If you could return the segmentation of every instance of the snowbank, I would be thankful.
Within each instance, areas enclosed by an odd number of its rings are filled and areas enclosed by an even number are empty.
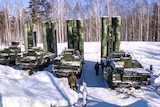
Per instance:
[[[154,80],[154,85],[156,86],[160,86],[160,76],[158,77]]]
[[[35,74],[30,76],[26,76],[21,73],[25,71],[16,70],[10,67],[0,65],[0,88],[1,86],[0,93],[0,103],[5,107],[49,107],[52,105],[56,104],[59,106],[68,106],[73,104],[77,102],[78,98],[78,94],[74,91],[60,82],[49,72],[43,71],[42,72],[38,72]]]

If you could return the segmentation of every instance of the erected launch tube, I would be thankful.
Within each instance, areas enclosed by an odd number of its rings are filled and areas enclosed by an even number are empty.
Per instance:
[[[119,51],[120,41],[120,35],[121,21],[121,17],[119,16],[115,16],[117,17],[108,18],[110,17],[103,17],[101,18],[102,22],[102,29],[101,33],[102,31],[101,38],[101,58],[105,58],[114,51]]]
[[[115,51],[119,51],[120,44],[120,40],[121,34],[120,36],[121,26],[121,17],[119,16],[115,17],[113,17],[112,20],[112,25],[114,25],[114,29],[115,41],[116,41],[114,45],[115,45]]]
[[[57,43],[56,28],[56,22],[50,22],[52,23],[46,22],[42,22],[43,37],[43,45],[46,52],[58,53],[57,52]]]
[[[108,17],[102,17],[102,21],[101,19],[102,23],[102,28],[101,41],[101,58],[103,58],[107,56],[107,35],[108,31],[109,19]]]
[[[78,32],[79,36],[78,34],[79,40],[79,50],[81,55],[85,54],[84,53],[84,29],[82,28],[84,28],[83,24],[83,20],[79,20],[81,19],[77,20],[78,28]]]

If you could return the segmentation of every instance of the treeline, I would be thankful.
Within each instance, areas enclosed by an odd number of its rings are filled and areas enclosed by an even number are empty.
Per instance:
[[[66,24],[66,20],[71,19],[79,19],[79,18],[84,20],[84,35],[85,41],[101,41],[101,17],[104,16],[112,17],[115,16],[121,16],[122,21],[121,22],[121,40],[124,41],[160,41],[160,0],[155,1],[149,0],[139,0],[141,1],[133,0],[88,0],[84,2],[81,0],[30,0],[28,7],[24,7],[22,0],[18,0],[12,4],[6,0],[1,4],[0,11],[0,43],[7,44],[14,40],[18,41],[23,43],[23,26],[26,24],[30,25],[35,24],[37,33],[37,42],[40,43],[42,42],[42,30],[41,25],[42,21],[49,21],[47,22],[53,21],[57,22],[57,36],[58,42],[63,42],[67,41]]]

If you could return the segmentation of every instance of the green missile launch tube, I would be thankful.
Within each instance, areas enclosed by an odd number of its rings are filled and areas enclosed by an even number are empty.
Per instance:
[[[25,51],[28,51],[28,35],[29,27],[26,23],[24,26],[24,39]]]
[[[51,29],[52,33],[51,31],[52,37],[52,41],[51,39],[52,43],[51,41],[52,51],[53,53],[57,53],[57,41],[56,28],[56,22],[52,22],[51,25],[51,27],[52,31]]]
[[[42,26],[43,38],[43,46],[45,50],[46,53],[48,51],[47,40],[47,35],[46,26],[46,22],[42,22]]]
[[[81,55],[85,54],[84,53],[84,33],[83,26],[84,28],[83,24],[83,20],[82,19],[78,19],[80,20],[77,20],[78,27],[78,31],[79,35],[78,33],[79,39],[79,49],[77,50],[79,50]]]
[[[73,45],[73,30],[74,24],[74,20],[67,20],[67,35],[68,43],[68,47],[69,49],[73,49],[74,48]]]
[[[108,42],[107,38],[108,39],[107,35],[108,33],[109,19],[108,17],[102,17],[101,20],[102,24],[102,28],[101,41],[101,58],[103,58],[107,57],[107,40]]]
[[[51,43],[51,42],[53,38],[52,37],[50,23],[48,22],[46,22],[46,35],[47,33],[46,37],[47,47],[47,52],[52,52]]]
[[[120,35],[121,25],[121,17],[119,16],[115,16],[117,17],[113,17],[112,20],[112,24],[114,28],[115,41],[114,45],[115,47],[115,51],[119,51],[120,44],[120,40],[121,34]]]
[[[33,43],[33,47],[36,47],[37,45],[36,40],[37,42],[36,37],[36,25],[34,23],[32,26],[32,33]]]

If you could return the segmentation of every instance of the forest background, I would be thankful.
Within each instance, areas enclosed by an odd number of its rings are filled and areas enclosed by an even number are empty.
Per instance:
[[[36,25],[37,39],[37,43],[42,43],[43,39],[42,32],[42,27],[41,25],[43,21],[55,21],[57,24],[57,38],[58,42],[67,42],[67,31],[66,20],[73,19],[84,19],[84,39],[86,42],[95,41],[101,41],[101,19],[103,16],[112,17],[117,16],[121,16],[121,41],[153,41],[160,42],[160,0],[28,0],[28,6],[24,5],[23,0],[15,0],[14,2],[10,2],[7,0],[0,1],[0,44],[8,45],[12,41],[18,41],[23,44],[24,42],[24,33],[23,26],[26,24],[30,25],[34,24]]]

